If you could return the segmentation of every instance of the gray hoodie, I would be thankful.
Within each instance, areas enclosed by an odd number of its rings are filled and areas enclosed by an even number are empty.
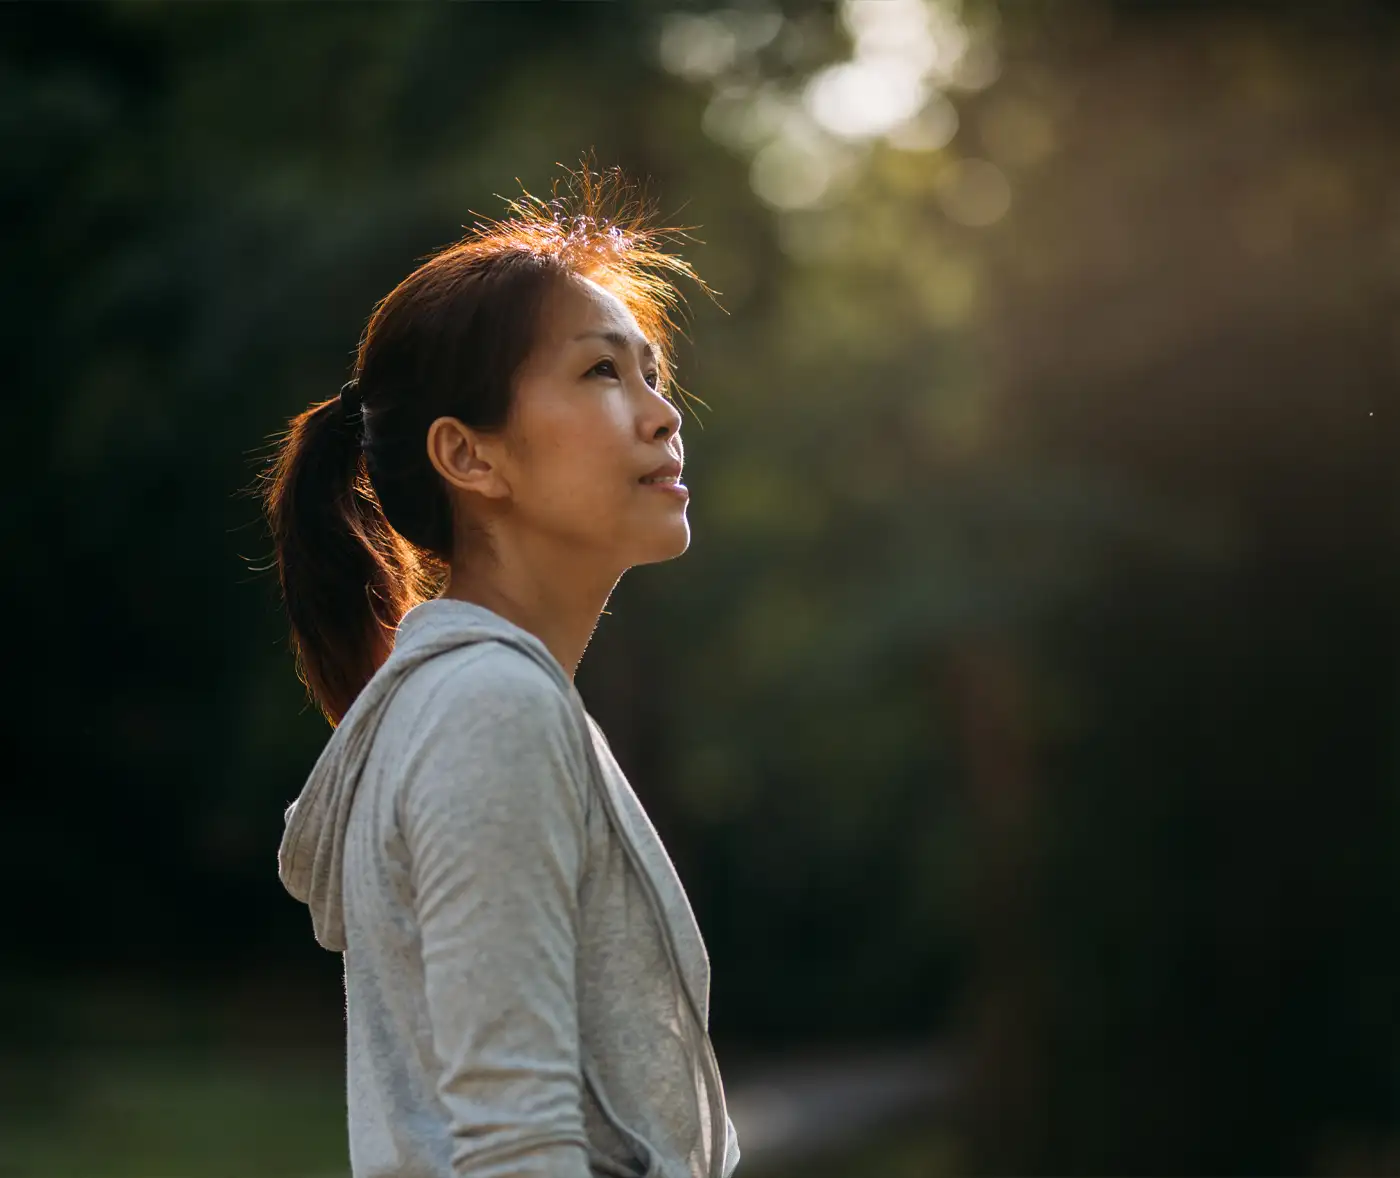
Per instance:
[[[287,811],[278,872],[288,892],[309,905],[317,942],[344,955],[346,1000],[349,1137],[353,1178],[728,1178],[740,1153],[708,1033],[709,959],[684,889],[649,819],[565,671],[537,637],[481,605],[439,598],[409,610],[398,629],[394,650],[333,733],[300,796]]]

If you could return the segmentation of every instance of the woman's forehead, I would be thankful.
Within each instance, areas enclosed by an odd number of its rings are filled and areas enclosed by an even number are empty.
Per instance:
[[[570,342],[579,334],[587,332],[619,332],[628,337],[640,340],[644,338],[632,313],[618,296],[593,280],[577,275],[569,275],[565,281],[555,285],[545,308],[545,332],[556,345]]]

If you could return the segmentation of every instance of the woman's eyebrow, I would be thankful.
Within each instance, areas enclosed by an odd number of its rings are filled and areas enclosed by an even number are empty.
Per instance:
[[[611,343],[615,346],[625,349],[632,347],[637,347],[644,358],[655,360],[656,354],[653,345],[642,337],[629,337],[618,331],[590,331],[584,332],[574,337],[575,341],[579,341],[591,338],[599,338]]]

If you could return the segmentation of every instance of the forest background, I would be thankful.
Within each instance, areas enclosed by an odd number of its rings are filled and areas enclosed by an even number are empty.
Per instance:
[[[527,190],[540,195],[586,152],[647,184],[663,220],[695,227],[684,251],[719,300],[692,293],[679,377],[699,399],[684,425],[694,541],[685,558],[625,576],[579,671],[579,684],[674,855],[712,952],[712,1027],[746,1148],[740,1174],[777,1174],[806,1139],[803,1175],[1400,1173],[1400,25],[1394,5],[903,0],[309,5],[123,2],[0,5],[0,155],[11,507],[2,514],[10,744],[0,1016],[0,1174],[302,1177],[345,1173],[340,961],[320,949],[274,873],[283,813],[329,733],[295,678],[252,484],[287,417],[339,388],[371,306],[421,257]],[[899,1116],[830,1140],[799,1131],[804,1077],[896,1050],[930,1065]]]

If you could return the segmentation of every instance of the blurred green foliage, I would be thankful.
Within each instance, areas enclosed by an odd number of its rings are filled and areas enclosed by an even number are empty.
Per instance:
[[[664,220],[701,226],[687,254],[724,306],[695,299],[680,377],[707,405],[685,424],[694,543],[684,559],[627,575],[578,677],[685,876],[716,964],[713,1023],[719,1040],[755,1051],[876,1036],[940,1036],[961,1049],[967,1078],[953,1115],[959,1168],[981,1172],[1384,1172],[1400,1129],[1397,918],[1400,914],[1400,461],[1395,410],[1397,303],[1395,18],[1376,4],[1320,29],[1304,15],[1149,5],[1003,5],[996,79],[949,93],[957,134],[937,149],[853,149],[832,195],[808,207],[769,208],[753,150],[714,138],[718,80],[682,81],[657,64],[667,8],[639,1],[604,4],[7,6],[0,15],[3,241],[12,511],[4,516],[18,767],[9,805],[6,1081],[43,1059],[74,1067],[122,1021],[75,1030],[70,1004],[39,1000],[56,980],[258,992],[236,1025],[275,1043],[336,1040],[336,969],[274,877],[281,817],[327,733],[295,682],[250,486],[270,437],[291,414],[340,386],[369,308],[421,256],[525,187],[538,194],[587,148],[652,184]],[[14,1172],[95,1172],[118,1131],[159,1143],[130,1173],[178,1173],[206,1145],[235,1173],[334,1169],[330,1090],[200,1058],[167,1072],[47,1090],[85,1154],[21,1132]],[[734,66],[749,96],[793,86],[850,50],[839,7],[790,0],[780,34]],[[219,1125],[204,1102],[307,1132],[274,1161]]]
[[[65,1096],[35,1113],[7,1108],[0,1116],[4,1173],[35,1176],[81,1174],[99,1178],[153,1178],[157,1175],[185,1175],[191,1178],[312,1178],[348,1173],[343,1074],[323,1061],[299,1066],[282,1058],[256,1066],[221,1054],[193,1058],[186,1052],[167,1047],[155,1052],[70,1061],[61,1079]]]

